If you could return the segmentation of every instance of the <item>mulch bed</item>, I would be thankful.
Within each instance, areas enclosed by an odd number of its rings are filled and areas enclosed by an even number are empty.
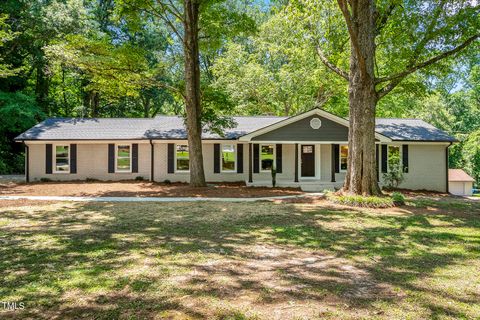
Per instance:
[[[242,183],[232,183],[210,184],[204,188],[194,188],[184,183],[174,183],[170,184],[134,181],[123,181],[121,182],[48,182],[21,184],[14,183],[4,184],[0,185],[0,195],[49,196],[54,196],[119,197],[185,197],[215,197],[238,198],[263,197],[293,195],[304,194],[299,188],[278,188],[256,187],[247,187]]]

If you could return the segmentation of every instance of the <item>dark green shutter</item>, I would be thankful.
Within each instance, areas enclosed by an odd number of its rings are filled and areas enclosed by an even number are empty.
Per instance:
[[[276,172],[278,173],[282,173],[282,144],[276,144]]]
[[[132,172],[134,173],[138,173],[138,144],[132,144]]]
[[[52,144],[46,144],[46,151],[45,156],[46,154],[45,163],[46,163],[45,172],[47,174],[52,174],[52,160],[53,156],[52,151]]]
[[[237,173],[243,173],[243,144],[237,144]]]
[[[254,144],[253,147],[253,172],[255,173],[259,173],[259,144]]]
[[[339,160],[340,152],[340,146],[337,144],[333,144],[334,161],[335,169],[335,173],[339,173],[340,171],[340,158]]]
[[[174,173],[175,169],[174,162],[174,151],[175,146],[173,143],[169,143],[167,149],[167,154],[168,152],[167,159],[167,172],[170,173]]]
[[[387,173],[388,169],[388,146],[386,145],[382,145],[381,154],[381,162],[382,173]]]
[[[108,173],[114,173],[115,171],[115,144],[108,144]]]
[[[77,144],[70,144],[70,173],[72,174],[76,174],[77,172]]]
[[[404,173],[408,173],[409,167],[409,152],[408,145],[403,145],[402,148],[402,157],[403,171]]]
[[[220,144],[216,143],[214,145],[214,162],[213,160],[214,168],[214,173],[220,173]]]

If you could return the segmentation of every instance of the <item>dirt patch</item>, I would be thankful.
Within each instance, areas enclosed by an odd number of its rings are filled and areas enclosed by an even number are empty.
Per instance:
[[[204,188],[195,188],[183,183],[175,183],[169,184],[146,182],[128,181],[122,182],[52,182],[23,184],[9,183],[0,185],[0,195],[49,196],[69,196],[122,197],[127,196],[132,197],[217,197],[234,198],[263,197],[293,195],[303,194],[302,190],[295,188],[278,188],[256,187],[247,187],[242,183],[233,183],[211,184]]]

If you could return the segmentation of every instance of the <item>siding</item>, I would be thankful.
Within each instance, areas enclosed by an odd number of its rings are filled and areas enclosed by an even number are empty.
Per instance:
[[[55,181],[82,180],[89,178],[101,180],[113,180],[113,181],[134,179],[140,175],[145,179],[149,179],[150,173],[150,144],[139,144],[138,157],[138,173],[108,173],[108,144],[83,144],[77,143],[77,174],[59,173],[45,174],[45,144],[29,144],[30,155],[29,159],[30,171],[30,177],[31,181],[37,181],[44,177]]]
[[[297,142],[306,141],[348,141],[348,128],[331,120],[317,116],[313,116],[311,117],[305,118],[277,129],[252,138],[253,141],[288,141]],[[310,125],[310,120],[314,118],[320,118],[322,122],[320,129],[312,129]]]

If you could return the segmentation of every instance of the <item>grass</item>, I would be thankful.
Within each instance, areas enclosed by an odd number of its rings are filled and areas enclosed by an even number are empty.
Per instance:
[[[351,195],[340,195],[331,194],[327,197],[331,201],[338,204],[356,207],[377,208],[389,208],[394,206],[394,200],[390,197],[365,196]]]
[[[421,198],[407,200],[407,206],[380,210],[368,209],[345,209],[323,202],[319,204],[227,203],[166,204],[144,203],[58,203],[19,207],[2,207],[0,213],[0,301],[23,301],[26,309],[13,312],[0,310],[0,318],[36,318],[143,319],[147,318],[190,319],[358,319],[474,319],[480,317],[480,203],[475,201]]]

